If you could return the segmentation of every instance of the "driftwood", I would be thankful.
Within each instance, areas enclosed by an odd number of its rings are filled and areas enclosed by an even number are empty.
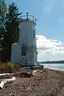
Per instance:
[[[16,78],[15,77],[11,77],[13,78],[3,80],[1,81],[0,86],[1,90],[4,86],[4,84],[12,82],[16,80]]]
[[[34,75],[30,72],[16,72],[18,73],[14,73],[13,76],[18,77],[28,77],[28,78]]]
[[[32,72],[17,72],[17,73],[4,73],[4,74],[0,74],[0,78],[2,79],[2,78],[8,78],[8,79],[5,79],[1,81],[1,83],[0,83],[0,87],[2,89],[6,83],[9,83],[12,82],[16,80],[16,78],[15,77],[30,77],[33,76]],[[13,77],[12,76],[13,76]],[[12,78],[11,77],[12,77]]]
[[[15,73],[8,73],[0,74],[0,79],[7,78],[11,78],[12,76],[19,77],[29,77],[33,76],[32,72],[17,72]]]
[[[35,75],[36,72],[37,72],[38,70],[33,70],[32,72],[16,72],[16,73],[4,73],[4,74],[0,74],[0,77],[2,79],[2,78],[9,78],[1,81],[1,83],[0,83],[0,87],[2,89],[4,87],[4,84],[9,83],[9,82],[12,82],[16,80],[16,78],[15,77],[29,77],[30,78],[31,76]],[[13,76],[13,77],[12,77]],[[12,77],[12,78],[11,78]]]
[[[32,73],[34,76],[35,74],[38,70],[33,70]]]
[[[13,74],[9,73],[3,73],[5,74],[0,74],[0,79],[7,78],[9,78],[13,76]]]

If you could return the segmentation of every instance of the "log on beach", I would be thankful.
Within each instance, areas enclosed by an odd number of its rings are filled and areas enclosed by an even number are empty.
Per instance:
[[[17,72],[15,73],[8,73],[0,74],[0,79],[7,78],[11,78],[12,76],[19,77],[29,77],[33,76],[32,72]]]
[[[16,79],[17,78],[13,77],[9,79],[2,80],[0,84],[0,88],[2,89],[6,83],[9,83],[15,81]]]
[[[12,74],[10,73],[2,73],[4,74],[0,74],[0,79],[7,78],[13,77],[12,76]]]

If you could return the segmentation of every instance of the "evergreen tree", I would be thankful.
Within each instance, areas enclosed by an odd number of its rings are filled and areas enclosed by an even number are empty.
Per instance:
[[[10,60],[11,54],[11,47],[12,43],[14,43],[18,42],[19,36],[19,24],[20,20],[19,15],[21,14],[19,14],[17,6],[13,3],[9,5],[8,12],[6,15],[5,29],[6,30],[3,35],[4,36],[3,45],[4,46],[7,48],[8,48],[8,58],[9,56],[8,60]]]
[[[0,29],[2,27],[4,22],[5,16],[5,14],[7,10],[5,0],[0,0]]]
[[[0,46],[2,41],[1,40],[4,29],[5,16],[7,10],[6,5],[6,4],[5,0],[0,0]]]
[[[0,40],[1,38],[4,26],[5,19],[5,15],[7,10],[5,0],[0,0]]]
[[[4,20],[6,11],[7,11],[5,0],[0,0],[0,14],[1,12],[0,16],[2,17],[2,20]]]

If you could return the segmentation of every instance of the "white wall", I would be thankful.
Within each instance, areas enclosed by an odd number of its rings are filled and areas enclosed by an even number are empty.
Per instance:
[[[15,63],[19,63],[20,65],[21,61],[21,48],[20,44],[12,44],[11,57],[11,62]]]
[[[25,22],[21,22],[20,25],[20,36],[19,37],[21,38],[19,38],[21,42],[29,46],[32,46],[33,42],[33,30],[35,26],[36,25],[32,22],[31,22],[23,21]]]

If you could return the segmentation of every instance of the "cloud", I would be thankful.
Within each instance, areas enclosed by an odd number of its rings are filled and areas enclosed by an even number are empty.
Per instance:
[[[38,53],[46,56],[47,55],[59,55],[62,54],[60,55],[64,54],[64,48],[63,44],[64,44],[62,41],[54,40],[46,38],[44,35],[37,35],[37,41],[36,39],[37,45],[37,47]]]

